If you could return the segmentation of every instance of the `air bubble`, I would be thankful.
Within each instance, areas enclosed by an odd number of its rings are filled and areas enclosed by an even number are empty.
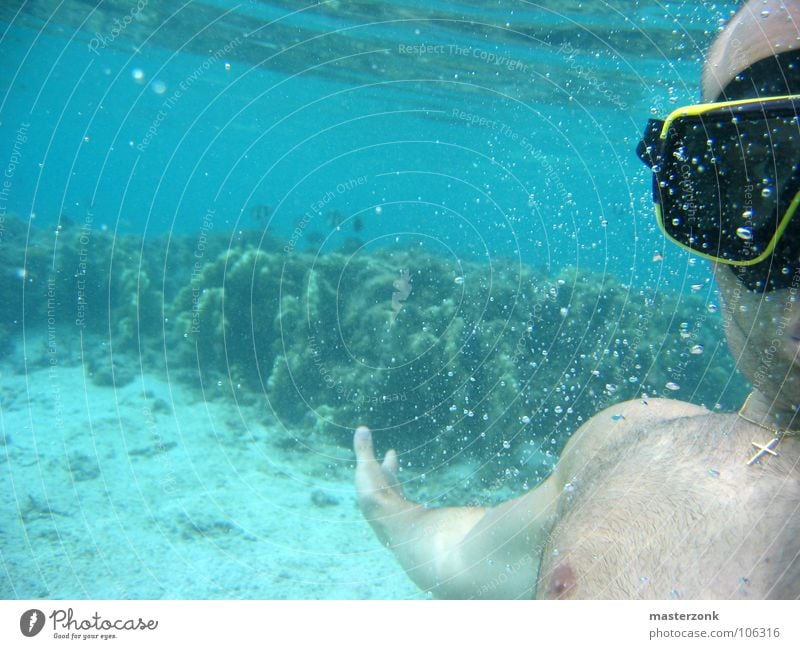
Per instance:
[[[748,228],[744,227],[739,227],[736,231],[736,235],[741,239],[745,241],[750,241],[753,239],[753,235],[752,231]]]
[[[671,381],[667,383],[665,387],[669,390],[674,391],[680,390],[680,386],[676,383]]]

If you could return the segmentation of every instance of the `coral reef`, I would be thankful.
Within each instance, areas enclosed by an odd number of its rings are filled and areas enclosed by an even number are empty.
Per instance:
[[[6,308],[0,331],[13,332],[24,319],[27,331],[46,331],[46,358],[81,359],[98,381],[131,380],[134,371],[170,366],[170,378],[193,382],[206,398],[221,397],[266,404],[269,412],[289,428],[348,446],[352,428],[361,422],[373,427],[380,446],[395,446],[412,466],[429,468],[465,463],[485,480],[510,483],[543,476],[572,431],[601,408],[631,397],[671,396],[714,407],[734,408],[747,390],[724,346],[720,318],[697,296],[630,288],[611,276],[570,268],[552,276],[509,260],[486,262],[446,259],[422,250],[355,248],[351,254],[301,252],[279,240],[245,232],[237,236],[209,235],[200,249],[194,236],[150,239],[112,235],[86,224],[56,234],[27,228],[25,223],[8,221],[0,251],[0,295]],[[80,333],[96,338],[91,357],[64,352]],[[125,376],[110,373],[125,367]]]
[[[318,257],[303,252],[271,252],[244,247],[226,250],[204,268],[195,285],[183,289],[175,302],[179,330],[189,337],[198,357],[185,360],[199,366],[210,381],[220,378],[265,394],[274,413],[290,427],[305,426],[312,412],[316,428],[347,445],[354,424],[370,424],[383,444],[395,446],[413,463],[434,466],[457,457],[485,466],[487,476],[501,466],[515,474],[527,464],[547,465],[582,421],[607,405],[638,396],[674,396],[709,406],[733,407],[744,394],[741,381],[727,396],[724,392],[735,366],[725,353],[698,355],[699,341],[711,344],[723,340],[720,322],[698,297],[635,291],[611,277],[572,269],[553,278],[502,259],[491,267],[477,262],[459,262],[457,275],[451,262],[424,252],[378,250],[357,256],[333,253]]]
[[[163,276],[162,253],[158,244],[145,247],[140,237],[115,236],[110,232],[96,228],[91,218],[87,217],[84,222],[47,230],[29,226],[17,218],[7,219],[4,240],[0,246],[0,297],[3,301],[5,317],[0,326],[7,329],[24,322],[29,331],[46,330],[52,354],[76,344],[79,332],[104,336],[115,352],[138,354],[142,352],[140,337],[156,335],[162,330],[163,292],[160,282],[152,282],[150,278]]]

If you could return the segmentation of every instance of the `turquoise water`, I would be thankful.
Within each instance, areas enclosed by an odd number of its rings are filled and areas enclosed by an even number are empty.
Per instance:
[[[335,192],[327,208],[362,216],[365,237],[418,228],[423,214],[426,228],[446,239],[453,229],[445,210],[488,221],[480,232],[497,254],[519,255],[532,264],[605,266],[623,276],[653,274],[634,266],[629,244],[634,236],[643,237],[635,252],[647,255],[661,244],[652,226],[645,188],[648,179],[632,152],[650,108],[696,101],[701,53],[733,3],[638,3],[632,12],[629,3],[500,3],[484,14],[481,3],[463,3],[435,10],[410,4],[328,3],[302,11],[292,3],[194,3],[182,13],[152,3],[137,12],[136,3],[116,2],[91,11],[81,3],[65,3],[59,11],[25,8],[17,15],[12,3],[4,3],[2,139],[12,142],[21,124],[31,124],[6,209],[25,216],[34,211],[40,224],[54,224],[61,213],[76,223],[93,210],[101,226],[134,233],[194,232],[209,205],[226,205],[218,228],[248,227],[253,205],[272,206],[270,221],[257,224],[286,235],[312,202]],[[370,180],[356,191],[336,192],[337,184],[365,174]],[[507,220],[518,240],[510,243],[493,223]],[[381,219],[373,217],[374,206],[389,203]],[[313,228],[327,237],[327,223]],[[435,51],[421,55],[420,45]]]
[[[718,299],[707,267],[664,241],[652,218],[649,174],[633,153],[647,118],[698,100],[702,55],[735,3],[594,1],[420,3],[326,2],[305,6],[287,2],[120,2],[1,5],[0,128],[4,182],[0,196],[2,492],[0,595],[7,598],[376,598],[421,596],[371,534],[354,507],[348,439],[353,426],[366,420],[382,446],[402,450],[410,495],[434,504],[492,502],[529,487],[545,476],[571,432],[598,409],[643,393],[688,399],[712,408],[734,408],[745,388],[721,342]]]

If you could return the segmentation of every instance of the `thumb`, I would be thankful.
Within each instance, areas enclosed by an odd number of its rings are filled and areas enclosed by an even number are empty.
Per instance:
[[[375,457],[374,452],[371,431],[365,426],[359,426],[354,433],[354,449],[356,457],[356,490],[359,498],[362,503],[362,511],[365,506],[374,505],[376,496],[388,488],[386,477]]]
[[[356,457],[358,463],[371,462],[376,462],[374,451],[372,438],[370,429],[363,425],[356,428],[354,435],[354,449]]]

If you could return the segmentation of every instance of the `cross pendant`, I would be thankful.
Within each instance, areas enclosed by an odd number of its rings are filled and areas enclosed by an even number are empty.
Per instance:
[[[768,454],[775,456],[779,455],[773,450],[777,445],[781,438],[779,437],[775,437],[765,445],[762,445],[752,441],[752,445],[760,450],[747,462],[748,466],[752,465],[764,456]]]

